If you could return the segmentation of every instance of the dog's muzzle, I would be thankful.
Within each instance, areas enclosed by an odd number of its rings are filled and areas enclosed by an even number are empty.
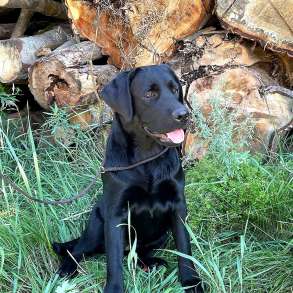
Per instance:
[[[184,140],[185,134],[183,129],[182,128],[176,129],[170,132],[164,133],[155,133],[150,131],[147,127],[143,127],[145,131],[146,131],[148,135],[153,137],[159,140],[163,143],[173,144],[176,145],[181,144]]]

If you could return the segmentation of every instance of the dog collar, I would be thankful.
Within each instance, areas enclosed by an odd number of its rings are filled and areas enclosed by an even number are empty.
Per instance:
[[[155,155],[141,161],[135,163],[128,166],[121,166],[105,167],[105,158],[101,167],[101,173],[111,172],[115,171],[119,171],[132,169],[138,166],[142,165],[155,159],[159,157],[165,153],[169,150],[169,146],[162,150],[162,151]]]

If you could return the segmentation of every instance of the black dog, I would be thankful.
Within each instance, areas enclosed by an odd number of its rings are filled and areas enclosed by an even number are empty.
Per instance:
[[[184,192],[184,175],[178,152],[178,148],[184,139],[184,129],[188,123],[189,113],[183,104],[182,89],[177,78],[171,69],[166,65],[143,67],[121,73],[102,90],[102,97],[115,113],[111,134],[108,139],[102,176],[104,197],[94,206],[86,229],[80,238],[64,243],[54,243],[53,248],[58,255],[63,256],[63,261],[59,271],[60,276],[72,275],[76,272],[77,264],[82,257],[105,252],[107,260],[107,280],[104,292],[119,293],[123,291],[122,261],[128,242],[127,228],[120,223],[127,223],[127,217],[130,210],[131,215],[131,223],[137,234],[137,252],[141,263],[147,266],[157,265],[164,262],[152,256],[152,251],[163,246],[168,236],[167,232],[171,230],[175,240],[177,251],[191,256],[191,249],[189,236],[184,225],[187,213]],[[192,261],[179,256],[179,275],[183,286],[193,286],[192,290],[187,288],[186,292],[204,292]],[[67,251],[74,257],[75,261],[69,255]]]

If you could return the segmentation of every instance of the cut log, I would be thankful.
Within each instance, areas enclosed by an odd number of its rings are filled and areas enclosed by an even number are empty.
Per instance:
[[[207,124],[210,129],[214,129],[218,126],[213,123],[213,116],[210,112],[215,111],[213,104],[217,98],[220,108],[224,109],[234,116],[235,120],[235,128],[233,136],[236,144],[246,135],[247,128],[240,127],[243,124],[249,122],[254,129],[252,138],[248,143],[250,144],[248,148],[254,152],[265,153],[268,151],[275,152],[274,146],[270,143],[276,133],[285,126],[289,125],[293,118],[293,99],[283,94],[277,93],[270,93],[263,90],[266,84],[270,84],[275,83],[265,71],[249,68],[236,68],[234,69],[226,69],[222,74],[200,78],[194,81],[189,88],[188,99],[190,104],[199,108],[205,119]],[[214,137],[202,137],[199,133],[199,128],[196,127],[194,132],[188,135],[185,149],[187,156],[200,159],[206,153],[210,143]],[[195,126],[197,121],[195,118]]]
[[[65,8],[63,4],[55,1],[53,0],[0,0],[0,7],[7,8],[16,8],[27,9],[49,16],[56,17],[54,18],[66,19],[66,12]]]
[[[247,119],[251,119],[254,126],[254,132],[249,149],[258,152],[264,152],[268,150],[275,151],[274,146],[270,143],[272,138],[280,129],[289,124],[293,117],[293,99],[284,87],[292,84],[292,67],[288,66],[287,59],[275,53],[261,50],[258,46],[254,48],[250,41],[225,40],[225,35],[218,34],[210,36],[201,36],[194,40],[183,43],[179,51],[171,64],[186,87],[186,100],[191,107],[197,106],[200,110],[209,127],[214,128],[211,112],[213,108],[213,98],[219,99],[220,107],[235,113],[236,121],[240,125]],[[185,148],[186,156],[199,159],[203,157],[207,151],[211,141],[206,137],[201,137],[199,128],[195,127],[194,131],[188,134]],[[235,128],[234,137],[236,144],[240,136]],[[267,89],[284,89],[273,92]]]
[[[63,44],[54,50],[55,53],[60,50],[62,50],[66,48],[70,47],[78,43],[80,43],[74,38],[71,39],[67,41]],[[38,57],[42,57],[50,55],[52,52],[53,51],[49,48],[45,48],[47,47],[43,48],[42,48],[36,51],[36,56]]]
[[[95,42],[103,49],[103,53],[110,56],[110,61],[118,67],[123,68],[146,65],[155,64],[168,59],[174,50],[176,41],[197,31],[206,20],[211,12],[213,4],[213,0],[186,0],[176,1],[172,0],[154,1],[144,1],[140,0],[134,1],[127,0],[123,2],[123,5],[105,4],[104,1],[88,1],[66,0],[69,16],[72,20],[75,27],[82,35]]]
[[[216,13],[225,28],[236,33],[237,33],[246,38],[259,41],[262,46],[280,52],[286,52],[291,56],[293,56],[293,0],[273,0],[269,1],[265,0],[250,0],[244,1],[222,0],[218,0],[217,3]]]
[[[72,114],[70,118],[70,123],[75,124],[79,124],[82,129],[97,128],[102,128],[107,125],[111,124],[112,120],[113,113],[109,106],[108,106],[101,100],[100,99],[97,103],[90,105],[83,109],[77,109],[73,111],[72,110]]]
[[[45,109],[49,109],[53,101],[59,106],[64,106],[73,107],[96,103],[98,99],[97,93],[103,85],[110,81],[117,72],[116,68],[110,65],[98,66],[88,64],[93,60],[98,59],[102,57],[101,50],[92,42],[86,41],[61,50],[57,50],[51,54],[38,60],[30,69],[29,74],[29,87],[37,102]]]
[[[62,50],[66,48],[68,48],[79,43],[76,39],[77,38],[73,38],[67,41],[63,44],[54,50],[54,52],[56,52]]]
[[[292,60],[283,54],[278,54],[273,52],[265,51],[260,47],[255,45],[251,42],[245,40],[241,41],[237,38],[230,40],[226,39],[227,31],[220,34],[208,35],[201,35],[193,40],[187,40],[181,43],[174,55],[172,59],[169,63],[183,82],[183,84],[188,84],[196,79],[212,75],[219,74],[228,68],[243,67],[257,67],[261,68],[274,78],[276,82],[285,87],[291,87],[293,83],[293,65]]]
[[[30,37],[17,38],[8,40],[4,40],[0,41],[0,82],[5,83],[9,83],[18,80],[26,79],[27,75],[28,67],[34,63],[37,58],[35,54],[37,50],[44,47],[49,48],[55,48],[61,45],[73,36],[69,36],[69,30],[65,28],[59,27],[41,34]]]
[[[14,29],[15,25],[14,23],[8,23],[6,24],[0,24],[0,40],[11,38],[10,37]]]

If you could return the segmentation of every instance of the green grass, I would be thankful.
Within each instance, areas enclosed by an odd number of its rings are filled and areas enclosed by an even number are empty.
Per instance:
[[[292,175],[293,165],[292,156],[287,157],[288,162],[276,162],[272,165],[262,165],[258,158],[251,157],[247,160],[239,165],[236,174],[232,176],[228,176],[221,163],[207,156],[190,170],[186,171],[187,179],[186,191],[189,208],[192,212],[189,219],[192,226],[203,230],[205,235],[212,235],[214,231],[220,231],[230,229],[238,231],[244,229],[246,222],[262,230],[263,234],[272,232],[279,237],[289,237],[292,226],[289,222],[292,217],[292,207],[293,201],[292,194],[293,180]]]
[[[259,292],[283,293],[292,292],[293,286],[292,227],[292,177],[293,165],[292,154],[282,154],[272,164],[263,165],[258,157],[233,151],[233,160],[227,161],[223,156],[229,157],[229,150],[223,149],[221,154],[214,151],[204,159],[186,170],[186,193],[189,209],[189,227],[193,251],[192,257],[204,282],[208,292],[218,293]],[[101,193],[101,182],[98,178],[96,187],[85,197],[70,205],[58,206],[45,206],[30,202],[1,181],[0,210],[0,292],[101,292],[105,282],[105,257],[100,255],[97,259],[90,259],[81,263],[82,273],[72,281],[68,282],[57,278],[54,274],[58,267],[58,261],[49,244],[53,240],[65,241],[79,235],[86,222],[90,209]],[[16,130],[17,125],[2,119],[0,134],[0,170],[10,177],[31,195],[46,199],[57,199],[70,197],[89,183],[100,165],[102,157],[102,151],[97,142],[90,135],[75,128],[74,148],[70,148],[62,143],[52,144],[45,135],[38,136],[30,131],[21,135]],[[138,269],[129,270],[125,259],[125,272],[124,276],[126,292],[183,292],[177,278],[176,254],[171,240],[167,250],[157,252],[168,261],[169,267],[146,273]]]

